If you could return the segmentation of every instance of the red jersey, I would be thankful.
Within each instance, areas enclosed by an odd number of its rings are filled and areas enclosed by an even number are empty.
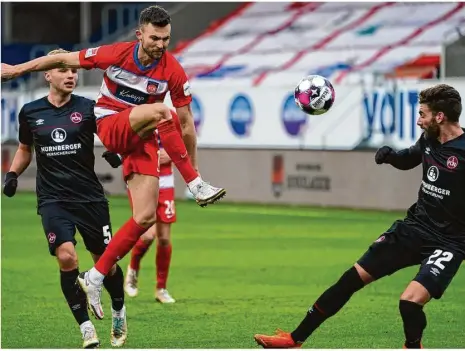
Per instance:
[[[170,91],[171,100],[174,107],[178,108],[188,104],[192,101],[189,82],[182,67],[171,53],[165,52],[160,59],[149,66],[143,66],[138,58],[139,41],[119,43],[81,50],[79,54],[81,68],[87,69],[98,68],[104,70],[104,75],[94,112],[97,119],[119,112],[134,106],[159,102],[163,102],[167,92]]]

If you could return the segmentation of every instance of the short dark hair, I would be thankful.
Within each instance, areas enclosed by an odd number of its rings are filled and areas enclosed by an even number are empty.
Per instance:
[[[163,8],[157,5],[158,6],[151,6],[141,11],[139,21],[139,26],[145,25],[150,23],[151,24],[158,27],[164,27],[171,23],[171,18],[167,11]]]
[[[426,104],[431,111],[435,114],[443,112],[449,122],[458,122],[462,111],[461,97],[458,91],[454,88],[446,84],[439,84],[423,90],[419,94],[419,104]]]

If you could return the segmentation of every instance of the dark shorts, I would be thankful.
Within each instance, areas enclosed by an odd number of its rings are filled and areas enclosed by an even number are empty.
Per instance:
[[[434,239],[434,235],[428,232],[419,225],[409,221],[397,221],[373,243],[357,263],[375,279],[390,275],[406,267],[420,265],[419,271],[413,280],[418,282],[425,287],[433,298],[439,299],[443,294],[458,271],[465,257],[450,245],[444,244]]]
[[[93,254],[100,255],[103,253],[112,237],[112,233],[108,203],[104,202],[84,203],[56,203],[43,204],[37,211],[41,215],[44,232],[48,242],[50,254],[55,256],[55,249],[65,242],[71,242],[76,245],[75,235],[77,229],[81,235],[87,250]]]

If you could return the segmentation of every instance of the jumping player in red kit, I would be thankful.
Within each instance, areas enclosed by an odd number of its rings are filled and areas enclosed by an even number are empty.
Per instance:
[[[127,273],[125,278],[124,289],[129,297],[134,297],[138,295],[138,278],[140,267],[140,263],[154,241],[157,240],[155,266],[156,264],[156,276],[155,299],[159,302],[164,304],[175,303],[175,299],[172,297],[167,288],[167,284],[172,253],[171,236],[171,225],[176,222],[174,178],[172,162],[167,154],[158,138],[160,149],[160,186],[157,210],[157,222],[142,235],[132,250],[131,255],[131,259],[127,269]],[[114,168],[118,168],[122,163],[122,158],[120,155],[107,151],[102,155],[108,163]],[[174,111],[171,111],[173,119],[180,134],[182,133],[178,116]],[[128,196],[132,206],[131,197],[129,193]]]
[[[173,56],[167,51],[171,33],[171,17],[162,7],[151,6],[141,12],[135,41],[97,47],[74,52],[42,57],[14,66],[1,63],[1,81],[10,80],[31,72],[48,70],[63,67],[91,69],[98,68],[104,70],[104,77],[94,112],[97,119],[97,134],[107,150],[121,154],[123,158],[123,171],[133,203],[133,215],[118,231],[107,247],[105,252],[92,269],[79,275],[78,282],[86,294],[90,309],[98,320],[104,316],[100,298],[103,281],[113,265],[130,251],[141,235],[156,222],[156,211],[158,200],[159,181],[158,160],[158,147],[154,132],[156,128],[165,150],[183,177],[199,205],[203,206],[213,203],[225,195],[225,189],[214,187],[203,181],[197,170],[196,145],[196,134],[190,104],[192,99],[188,79],[183,69]],[[168,107],[163,102],[168,90],[181,123],[183,138],[179,136]],[[59,126],[66,130],[66,125]]]

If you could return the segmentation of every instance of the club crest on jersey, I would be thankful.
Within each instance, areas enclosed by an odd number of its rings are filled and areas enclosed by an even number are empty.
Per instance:
[[[76,124],[81,122],[83,118],[82,114],[78,112],[73,112],[70,116],[71,121]]]
[[[47,237],[50,244],[53,244],[56,240],[56,236],[55,234],[51,232],[51,233],[48,234]]]
[[[51,136],[52,140],[58,143],[61,143],[65,140],[67,135],[65,130],[61,128],[56,128],[52,131]]]
[[[159,84],[156,82],[149,81],[147,85],[147,92],[152,95],[155,95],[157,92]]]
[[[455,169],[458,165],[458,160],[456,156],[450,156],[447,160],[447,167],[450,169]]]

